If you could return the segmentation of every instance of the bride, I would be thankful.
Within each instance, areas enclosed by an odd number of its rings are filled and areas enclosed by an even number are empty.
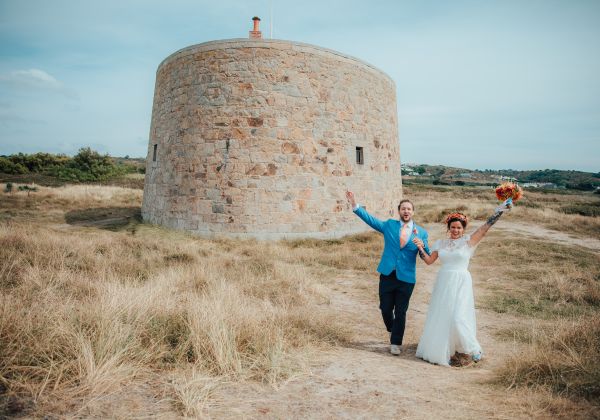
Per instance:
[[[434,263],[439,257],[442,262],[432,294],[423,333],[418,345],[416,356],[432,363],[449,366],[451,357],[457,352],[470,355],[473,361],[478,362],[482,356],[482,349],[476,338],[476,320],[471,276],[468,270],[469,261],[477,245],[491,227],[501,216],[503,212],[510,209],[512,203],[508,200],[499,206],[491,217],[471,235],[464,234],[468,221],[463,213],[450,213],[445,220],[450,238],[436,241],[431,248],[431,256],[425,252],[423,243],[418,239],[413,240],[423,260],[429,265]]]

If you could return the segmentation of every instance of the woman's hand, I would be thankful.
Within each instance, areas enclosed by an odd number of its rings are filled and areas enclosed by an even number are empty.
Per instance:
[[[424,244],[422,240],[419,238],[413,238],[412,242],[416,245],[419,250],[422,250],[424,248]]]
[[[505,211],[510,211],[513,205],[512,202],[512,198],[508,198],[500,205],[495,209],[495,214],[502,213]]]

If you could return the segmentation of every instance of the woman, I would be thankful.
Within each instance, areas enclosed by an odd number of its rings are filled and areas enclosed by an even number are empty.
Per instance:
[[[482,350],[476,338],[476,325],[474,301],[471,276],[468,270],[468,265],[475,248],[490,228],[500,217],[504,211],[510,209],[511,203],[508,199],[495,210],[494,215],[487,219],[486,223],[480,227],[471,235],[464,234],[468,221],[466,216],[461,213],[450,213],[445,220],[449,235],[449,239],[437,240],[431,248],[431,256],[426,253],[422,242],[417,239],[413,240],[423,260],[429,265],[434,263],[439,257],[442,263],[432,294],[423,333],[417,348],[416,356],[432,363],[449,366],[451,357],[457,352],[469,355],[475,363],[482,358]]]

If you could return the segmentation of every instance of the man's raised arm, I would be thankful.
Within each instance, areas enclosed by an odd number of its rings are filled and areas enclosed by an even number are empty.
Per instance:
[[[360,207],[357,203],[353,191],[346,191],[346,197],[352,206],[353,212],[372,228],[377,231],[383,233],[384,222],[370,215],[364,208]]]

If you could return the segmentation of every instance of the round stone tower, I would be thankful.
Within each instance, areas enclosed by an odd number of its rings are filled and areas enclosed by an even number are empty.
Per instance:
[[[369,229],[350,212],[344,194],[350,188],[367,210],[384,219],[394,216],[402,194],[395,86],[389,76],[365,62],[331,50],[295,42],[261,39],[234,39],[204,43],[179,50],[161,62],[157,72],[142,210],[144,221],[203,235],[243,236],[270,239],[304,237],[336,237]]]

